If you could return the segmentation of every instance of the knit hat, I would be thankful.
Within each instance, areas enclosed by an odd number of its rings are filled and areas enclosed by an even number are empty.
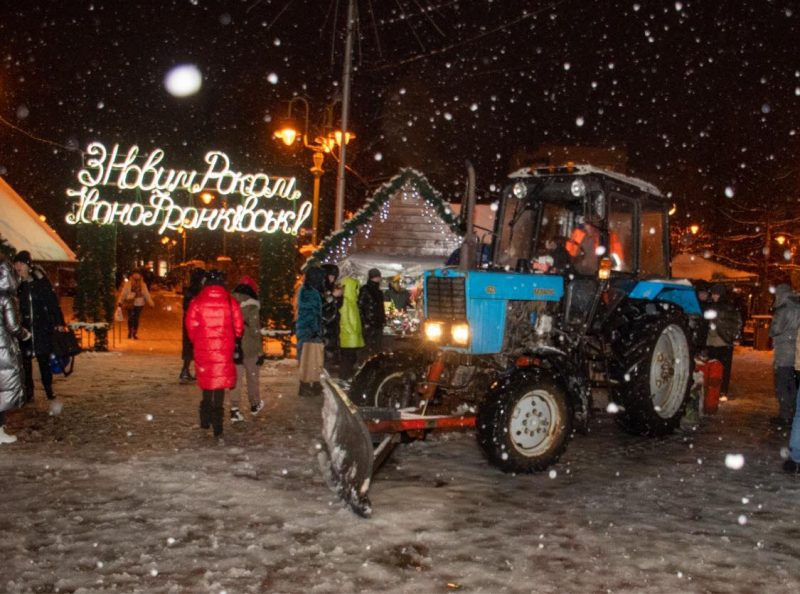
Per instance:
[[[713,295],[718,295],[721,297],[725,297],[726,293],[726,289],[724,285],[719,284],[715,284],[710,288],[710,293]]]
[[[32,260],[30,252],[26,250],[22,250],[15,255],[13,259],[14,263],[20,262],[25,264],[30,267],[32,267]]]
[[[248,286],[252,289],[254,293],[258,294],[258,286],[254,279],[247,275],[245,275],[240,278],[239,284],[243,284]]]
[[[380,271],[380,270],[376,268],[373,268],[368,271],[368,279],[379,278],[383,277]]]
[[[225,285],[225,274],[220,270],[216,269],[212,269],[207,272],[206,278],[206,285]]]

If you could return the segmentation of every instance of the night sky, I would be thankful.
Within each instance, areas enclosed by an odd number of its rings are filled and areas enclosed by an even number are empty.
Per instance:
[[[500,185],[519,149],[548,144],[616,146],[628,152],[629,172],[672,192],[682,218],[699,220],[721,236],[734,231],[720,211],[747,214],[741,207],[796,204],[800,185],[800,48],[800,5],[783,0],[637,2],[568,0],[549,2],[510,0],[360,0],[351,121],[358,138],[348,149],[350,163],[361,179],[349,176],[347,206],[351,210],[402,166],[415,166],[447,197],[458,200],[463,190],[465,158],[475,163],[482,196]],[[199,169],[207,149],[224,149],[239,169],[295,174],[309,188],[311,154],[300,149],[292,156],[270,137],[292,94],[303,94],[311,100],[313,122],[337,92],[341,73],[346,2],[342,0],[156,0],[43,2],[3,2],[0,14],[0,138],[0,174],[69,238],[70,232],[62,222],[68,205],[64,193],[82,164],[80,152],[92,140],[166,150],[168,166]],[[171,66],[194,63],[204,75],[201,91],[187,99],[172,97],[162,83]],[[322,199],[329,209],[335,186],[335,163],[326,159]]]

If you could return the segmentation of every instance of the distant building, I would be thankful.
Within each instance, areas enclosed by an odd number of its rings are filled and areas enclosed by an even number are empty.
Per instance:
[[[628,173],[627,168],[628,161],[627,150],[623,147],[606,147],[571,145],[541,145],[534,149],[527,147],[521,147],[513,154],[510,170],[512,171],[524,167],[545,167],[550,165],[559,166],[571,162],[578,164],[587,164],[621,173]]]

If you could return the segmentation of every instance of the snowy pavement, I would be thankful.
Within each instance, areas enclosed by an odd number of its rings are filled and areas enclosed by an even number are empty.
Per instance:
[[[737,349],[734,374],[735,396],[696,430],[658,440],[629,436],[616,428],[611,417],[601,412],[588,435],[574,438],[560,463],[547,473],[524,476],[504,475],[486,464],[471,433],[449,434],[399,447],[372,484],[373,518],[364,521],[343,508],[323,482],[313,456],[313,441],[319,436],[321,401],[298,398],[294,361],[269,362],[261,369],[266,410],[233,428],[226,419],[224,447],[197,427],[198,389],[177,383],[179,360],[175,345],[144,327],[144,340],[117,352],[81,354],[75,374],[54,386],[65,407],[61,416],[49,417],[43,401],[9,416],[9,428],[21,441],[0,449],[0,476],[4,477],[0,521],[0,592],[450,592],[787,592],[800,590],[800,520],[796,514],[800,480],[782,473],[780,451],[787,440],[766,421],[776,412],[771,390],[771,354]]]

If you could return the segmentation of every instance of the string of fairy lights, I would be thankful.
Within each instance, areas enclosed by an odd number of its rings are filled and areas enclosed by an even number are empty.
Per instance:
[[[342,229],[329,235],[311,255],[304,266],[304,269],[311,265],[339,262],[349,255],[360,237],[368,239],[373,232],[375,225],[387,223],[391,212],[392,198],[396,196],[406,202],[412,201],[421,204],[426,225],[444,236],[449,232],[462,236],[459,219],[453,213],[439,192],[434,189],[422,173],[410,168],[406,168],[379,188],[360,210],[343,225]]]

